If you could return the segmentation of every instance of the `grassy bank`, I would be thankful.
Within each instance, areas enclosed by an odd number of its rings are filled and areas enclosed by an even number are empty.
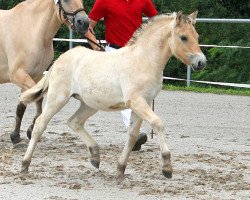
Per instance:
[[[203,93],[207,93],[222,94],[233,95],[250,96],[250,89],[238,88],[225,88],[207,87],[202,87],[192,86],[188,87],[184,86],[177,86],[166,84],[164,84],[163,87],[164,90],[179,91],[187,91]]]

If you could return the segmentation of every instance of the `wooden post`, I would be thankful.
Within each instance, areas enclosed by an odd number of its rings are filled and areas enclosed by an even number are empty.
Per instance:
[[[153,139],[154,132],[152,128],[151,133],[151,139]],[[154,112],[154,101],[153,99],[152,105],[152,109]]]

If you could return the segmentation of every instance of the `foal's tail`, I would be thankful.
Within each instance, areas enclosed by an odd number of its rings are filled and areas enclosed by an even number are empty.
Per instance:
[[[22,93],[20,97],[20,101],[24,103],[24,104],[28,104],[38,100],[44,96],[47,92],[49,85],[49,78],[52,70],[52,66],[50,69],[44,76],[36,85]]]

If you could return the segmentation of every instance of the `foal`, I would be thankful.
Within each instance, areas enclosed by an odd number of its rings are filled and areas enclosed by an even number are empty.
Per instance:
[[[27,0],[8,10],[0,10],[0,27],[5,27],[0,29],[0,84],[4,83],[11,82],[20,87],[22,92],[34,86],[41,78],[44,72],[52,62],[54,54],[53,45],[53,38],[63,23],[73,28],[81,34],[85,33],[88,30],[89,22],[88,18],[83,8],[82,0],[76,0],[72,1],[64,0]],[[20,136],[20,131],[21,121],[26,108],[26,105],[19,101],[16,111],[16,121],[15,128],[11,135],[11,139],[13,143],[17,143],[21,141]],[[37,112],[33,122],[42,113],[42,98],[36,102]],[[33,127],[32,123],[27,133],[29,138]]]
[[[55,63],[47,75],[34,87],[22,94],[21,101],[29,103],[42,97],[48,90],[47,101],[42,114],[37,118],[30,142],[22,163],[22,172],[27,173],[33,153],[38,141],[52,117],[66,105],[71,97],[78,99],[81,103],[80,107],[73,116],[69,119],[68,124],[83,140],[90,152],[90,160],[93,165],[98,168],[100,163],[99,146],[93,138],[84,130],[84,125],[87,119],[99,110],[108,111],[115,111],[128,108],[132,109],[131,123],[128,130],[129,138],[124,148],[117,167],[119,180],[123,178],[129,155],[138,137],[142,120],[146,120],[158,135],[160,145],[162,165],[162,171],[165,177],[172,178],[172,168],[169,149],[165,141],[164,128],[162,120],[154,113],[149,105],[162,88],[163,70],[169,58],[173,55],[179,59],[184,63],[191,66],[195,70],[202,69],[206,63],[206,59],[204,55],[201,51],[198,42],[198,35],[194,27],[197,12],[191,14],[186,16],[180,12],[169,15],[160,15],[155,17],[134,34],[133,38],[129,42],[127,46],[114,52],[98,52],[82,47],[78,47],[68,51],[62,55]]]

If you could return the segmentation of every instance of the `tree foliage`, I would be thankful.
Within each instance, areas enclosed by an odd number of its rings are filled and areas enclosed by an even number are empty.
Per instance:
[[[193,73],[193,79],[227,82],[244,83],[250,83],[250,49],[212,48],[202,48],[208,60],[208,65],[204,71]],[[198,18],[237,18],[250,19],[250,1],[242,0],[188,0],[190,1],[182,0],[153,0],[154,3],[159,13],[167,13],[181,11],[188,14],[196,10],[199,10]],[[230,46],[250,46],[250,24],[248,23],[243,24],[209,23],[197,23],[196,28],[200,36],[200,44],[210,44]],[[186,67],[173,57],[168,63],[163,74],[166,76],[185,78],[186,76]],[[0,9],[9,9],[22,1],[20,0],[0,0]],[[68,50],[68,43],[62,42],[57,42],[55,45],[55,57]],[[101,21],[96,28],[95,31],[97,38],[104,39],[105,27]],[[61,28],[56,37],[68,38],[69,32],[65,26]],[[92,0],[85,0],[84,5],[88,13],[95,2]],[[75,33],[74,37],[78,37]]]

